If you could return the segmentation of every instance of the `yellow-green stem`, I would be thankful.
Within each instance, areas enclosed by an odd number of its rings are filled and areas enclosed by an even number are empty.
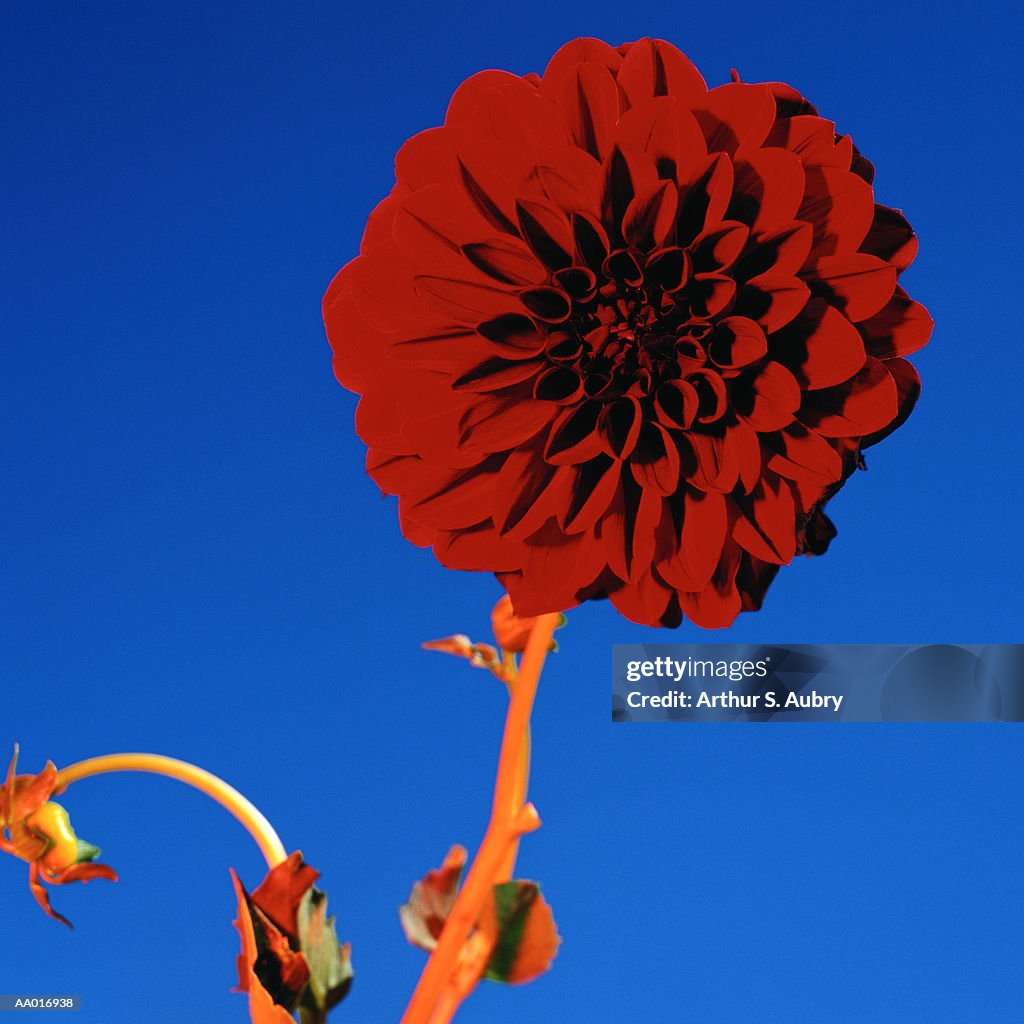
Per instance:
[[[287,858],[284,846],[270,823],[258,809],[235,789],[210,772],[184,761],[161,755],[142,753],[122,753],[89,758],[59,771],[56,792],[61,792],[72,783],[89,777],[112,772],[133,771],[162,775],[183,782],[211,797],[232,814],[248,831],[259,847],[270,869]]]

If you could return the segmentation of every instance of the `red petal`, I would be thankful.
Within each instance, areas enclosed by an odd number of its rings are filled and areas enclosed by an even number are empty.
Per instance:
[[[743,421],[738,421],[726,428],[725,440],[734,457],[739,469],[739,475],[746,493],[751,493],[761,476],[762,459],[760,441],[756,432],[750,425]]]
[[[796,509],[792,491],[788,481],[777,478],[763,478],[743,507],[744,514],[737,519],[732,534],[735,540],[751,554],[769,563],[788,564],[796,554]]]
[[[509,72],[495,69],[486,69],[472,75],[460,84],[453,95],[446,112],[445,121],[446,125],[465,126],[472,124],[481,105],[493,101],[494,97],[502,95],[508,91],[516,92],[520,90],[530,93],[537,91],[521,78]]]
[[[574,405],[584,396],[583,381],[575,369],[565,365],[550,367],[542,372],[534,382],[532,394],[535,398],[563,406]]]
[[[561,144],[567,141],[554,101],[540,92],[535,81],[499,71],[491,71],[476,74],[458,89],[446,116],[446,124],[459,123],[468,144],[495,147],[505,154],[506,163],[535,147]],[[462,98],[467,86],[478,83],[476,95],[463,102]],[[456,104],[465,105],[465,111],[455,111]]]
[[[796,154],[808,168],[825,166],[836,167],[846,170],[850,167],[850,153],[848,147],[841,149],[835,145],[835,123],[813,115],[803,114],[777,120],[767,140],[767,145],[781,147]]]
[[[703,135],[692,113],[674,96],[660,96],[635,105],[621,117],[615,132],[616,142],[645,152],[658,171],[659,178],[674,180],[678,184],[692,184],[707,166],[707,152]]]
[[[538,286],[526,289],[519,293],[519,298],[525,308],[536,318],[550,324],[559,324],[568,319],[572,311],[572,299],[563,289],[547,286]]]
[[[930,338],[934,323],[924,306],[910,299],[905,291],[898,284],[893,296],[886,306],[876,314],[857,325],[869,354],[881,359],[909,355],[923,347]]]
[[[688,281],[690,273],[690,256],[676,245],[658,249],[648,255],[645,270],[645,279],[668,293],[674,293],[680,290]]]
[[[678,209],[678,190],[673,182],[660,181],[655,184],[643,187],[634,197],[625,211],[622,226],[623,235],[628,244],[645,252],[663,244],[674,226]]]
[[[437,530],[432,527],[418,521],[413,517],[407,514],[405,507],[408,503],[408,499],[399,496],[398,507],[400,528],[402,536],[413,545],[421,548],[431,546],[439,535]]]
[[[686,295],[694,315],[702,319],[714,318],[728,307],[736,295],[736,283],[732,277],[711,273],[695,275],[687,291]]]
[[[553,55],[542,76],[542,91],[550,95],[559,82],[580,63],[593,63],[602,65],[614,72],[621,66],[622,58],[610,45],[598,39],[585,37],[575,39],[565,44]]]
[[[499,535],[492,523],[488,522],[471,528],[439,532],[432,541],[434,552],[441,564],[449,568],[470,571],[485,571],[494,572],[511,571],[521,567],[523,558],[520,543]]]
[[[635,480],[642,487],[652,489],[663,496],[671,495],[676,491],[679,482],[680,464],[679,452],[672,435],[659,424],[647,422],[642,429],[637,447],[629,461],[629,466]]]
[[[419,369],[454,371],[484,361],[492,355],[492,347],[469,327],[448,326],[432,333],[392,340],[388,352],[400,364],[407,363]],[[378,379],[387,379],[388,365],[377,356],[374,368]],[[363,341],[372,352],[369,337],[363,337]]]
[[[871,225],[874,214],[873,190],[859,176],[838,168],[808,168],[806,194],[796,217],[814,226],[814,253],[818,256],[854,251],[863,241]]]
[[[773,126],[775,115],[775,102],[770,91],[763,86],[741,83],[728,83],[709,91],[705,100],[694,112],[705,135],[709,152],[723,151],[732,156],[738,151],[759,149]]]
[[[491,352],[509,359],[526,359],[538,355],[545,347],[548,336],[546,332],[540,330],[530,318],[519,312],[505,314],[477,325],[476,333],[487,341]]]
[[[436,309],[460,323],[473,325],[498,315],[515,311],[515,297],[510,293],[497,288],[461,280],[423,275],[413,278],[417,291]]]
[[[796,220],[778,230],[758,237],[755,246],[749,247],[732,272],[739,280],[746,280],[770,272],[787,276],[795,274],[803,267],[809,255],[814,232],[810,225]]]
[[[774,564],[764,562],[745,553],[736,575],[736,586],[742,596],[742,611],[756,611],[760,609],[766,592],[778,572],[779,566]]]
[[[918,247],[917,239],[909,223],[899,210],[876,204],[874,208],[874,216],[869,231],[860,246],[860,251],[874,255],[890,263],[901,271],[908,267],[916,255]]]
[[[552,203],[541,200],[519,200],[516,204],[517,217],[523,237],[538,258],[544,265],[553,270],[571,265],[574,242],[569,222],[564,212]]]
[[[629,457],[636,445],[644,418],[637,398],[628,396],[609,403],[603,408],[598,419],[598,429],[602,438],[602,446],[606,453],[616,459],[625,459]]]
[[[773,356],[788,367],[803,389],[816,389],[833,386],[849,379],[863,366],[866,358],[864,347],[857,329],[835,308],[819,297],[809,301],[800,316],[772,337],[771,351]]]
[[[587,153],[570,144],[543,150],[543,158],[534,165],[528,176],[529,184],[540,189],[545,197],[567,214],[582,210],[590,210],[596,215],[599,211],[603,176],[601,164]]]
[[[490,226],[468,200],[463,190],[444,184],[434,184],[396,200],[392,231],[394,240],[405,256],[417,267],[430,267],[436,274],[443,275],[465,265],[459,243],[479,238],[483,234],[491,234]]]
[[[512,183],[493,167],[470,152],[463,151],[457,163],[462,188],[484,221],[501,232],[516,234],[513,212],[515,193]]]
[[[763,331],[756,322],[745,317],[735,316],[725,318],[718,322],[711,335],[708,347],[708,354],[711,360],[722,369],[735,369],[749,366],[764,357],[768,349],[767,341]]]
[[[362,397],[356,410],[356,430],[360,437],[369,445],[398,454],[413,454],[424,448],[440,446],[449,447],[457,440],[457,433],[452,432],[466,404],[466,398],[451,391],[443,375],[417,372],[392,375],[388,389],[375,388]]]
[[[568,534],[573,535],[588,532],[606,512],[620,486],[622,463],[601,454],[576,468],[571,488],[571,499],[557,513],[559,526]]]
[[[735,486],[740,472],[735,450],[726,441],[724,430],[717,434],[690,433],[686,436],[698,465],[689,476],[689,482],[702,490],[729,493]]]
[[[799,416],[802,422],[825,437],[857,437],[882,430],[894,420],[899,412],[899,398],[895,382],[881,361],[869,356],[863,369],[851,380],[839,386],[820,391],[808,392]]]
[[[458,134],[445,127],[437,127],[420,132],[405,142],[399,150],[395,159],[395,171],[397,182],[414,191],[429,185],[451,180],[455,169],[454,149],[458,138]]]
[[[518,285],[537,284],[548,279],[547,270],[539,264],[531,250],[520,239],[509,236],[502,236],[483,242],[464,245],[461,250],[474,266],[501,283]]]
[[[603,547],[591,533],[569,537],[563,536],[554,523],[550,524],[521,546],[525,556],[522,585],[517,587],[507,584],[516,614],[523,617],[567,609],[577,603],[577,594],[592,584],[604,568]]]
[[[404,504],[406,512],[416,520],[435,529],[452,530],[471,526],[488,521],[492,515],[496,472],[475,468],[465,471],[453,471],[444,485],[421,497],[408,496]]]
[[[335,375],[342,386],[357,393],[364,393],[369,381],[379,373],[381,357],[388,347],[388,336],[370,327],[358,313],[349,288],[348,271],[351,263],[339,272],[331,283],[323,299],[323,320],[333,352],[333,367]]]
[[[861,447],[866,448],[879,442],[903,424],[913,410],[921,391],[920,379],[915,368],[906,360],[898,358],[886,360],[883,365],[893,378],[896,385],[898,394],[899,412],[895,419],[881,430],[862,438]]]
[[[393,222],[397,206],[396,201],[392,196],[388,196],[379,203],[369,215],[362,239],[360,243],[360,254],[368,254],[378,245],[392,237]]]
[[[703,424],[716,422],[723,415],[728,403],[728,395],[726,386],[720,374],[710,369],[701,369],[690,373],[684,384],[688,383],[695,388],[698,398],[698,411],[697,422]]]
[[[678,596],[683,611],[690,620],[703,628],[722,628],[730,626],[742,609],[742,600],[736,585],[736,575],[740,565],[740,550],[734,543],[726,542],[721,558],[709,585],[701,591],[693,593],[681,592]]]
[[[783,327],[797,316],[806,304],[811,292],[807,285],[796,276],[770,271],[750,279],[741,290],[737,299],[736,312],[758,321],[767,333],[771,334]]]
[[[524,397],[509,397],[481,396],[464,414],[459,421],[460,444],[481,452],[497,452],[510,450],[533,437],[551,421],[551,404]]]
[[[688,430],[692,425],[698,412],[699,404],[698,394],[694,386],[686,381],[669,381],[659,387],[655,395],[655,408],[658,419],[667,427]]]
[[[713,227],[723,219],[732,195],[734,179],[733,164],[724,153],[710,154],[706,167],[696,181],[682,192],[677,232],[679,245],[687,245],[707,227]]]
[[[707,87],[699,71],[676,47],[664,41],[645,38],[625,47],[625,57],[616,74],[618,84],[634,107],[652,97],[672,96],[691,106],[700,103],[706,95]]]
[[[564,76],[554,94],[570,138],[577,146],[601,161],[611,147],[611,141],[620,110],[618,88],[610,71],[600,63],[589,62],[578,65]]]
[[[511,361],[499,358],[491,358],[459,376],[452,384],[453,390],[471,393],[482,393],[494,391],[513,386],[536,377],[549,364],[544,360],[525,360]]]
[[[735,221],[718,222],[714,227],[704,231],[690,244],[689,251],[694,272],[699,274],[720,273],[730,267],[740,255],[748,241],[751,232],[745,224]]]
[[[635,583],[629,583],[609,593],[609,599],[618,612],[631,621],[640,624],[654,627],[662,625],[672,628],[679,625],[681,616],[674,592],[660,584],[649,570],[641,575]]]
[[[864,253],[844,253],[822,257],[811,263],[805,275],[815,294],[824,296],[834,303],[854,323],[867,319],[883,308],[893,295],[896,284],[896,269],[878,258]]]
[[[569,467],[555,467],[544,461],[536,447],[525,446],[511,452],[498,474],[494,487],[494,522],[501,534],[517,540],[526,538],[540,528],[548,518],[553,518],[568,498],[573,472]]]
[[[608,231],[611,242],[616,245],[621,244],[623,240],[621,228],[626,211],[635,196],[643,191],[646,187],[656,185],[658,180],[653,164],[642,151],[633,147],[615,144],[603,164],[604,181],[601,204],[601,220]]]
[[[769,432],[781,429],[793,421],[801,402],[800,387],[792,373],[779,363],[768,361],[762,368],[735,381],[731,390],[734,405],[738,414],[758,432]]]
[[[420,323],[424,317],[429,315],[429,309],[414,289],[408,261],[392,239],[376,247],[372,256],[357,258],[343,269],[350,293],[360,316],[373,328],[384,331],[399,330],[411,323]]]
[[[791,480],[807,482],[822,489],[842,478],[843,468],[842,461],[834,447],[818,434],[799,423],[793,423],[777,435],[783,451],[772,456],[768,462],[768,469]]]
[[[744,160],[735,163],[736,179],[735,192],[730,209],[731,214],[751,225],[756,234],[769,233],[792,221],[797,214],[804,192],[804,169],[798,157],[781,149],[772,148],[749,153]]]
[[[581,213],[574,213],[571,218],[575,244],[576,262],[585,265],[595,272],[600,270],[610,251],[610,242],[601,224],[597,219]]]
[[[582,463],[598,455],[603,448],[598,423],[603,408],[600,402],[589,401],[559,414],[552,425],[544,453],[545,459],[554,464],[575,464]]]
[[[656,528],[662,512],[663,498],[653,490],[644,490],[632,485],[628,488],[620,488],[608,511],[600,521],[600,537],[608,566],[622,582],[635,582],[651,567],[655,546]],[[622,482],[630,481],[627,475]]]
[[[725,496],[714,492],[708,493],[687,489],[684,497],[683,518],[678,551],[667,561],[658,565],[658,573],[665,581],[679,590],[698,591],[704,588],[710,580],[720,559],[728,528]]]

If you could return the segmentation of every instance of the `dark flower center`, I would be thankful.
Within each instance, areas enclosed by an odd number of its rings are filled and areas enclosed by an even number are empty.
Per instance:
[[[550,366],[536,379],[534,397],[567,406],[589,398],[608,403],[629,395],[645,403],[655,401],[664,408],[665,417],[679,429],[690,429],[694,422],[709,423],[720,418],[727,409],[725,377],[736,375],[736,366],[760,357],[755,340],[742,338],[718,319],[731,303],[736,289],[730,278],[692,275],[690,254],[679,247],[668,247],[646,254],[626,247],[612,252],[602,261],[600,277],[589,268],[575,265],[555,272],[551,284],[528,289],[521,298],[532,314],[547,324],[550,332],[545,352]],[[667,387],[674,382],[686,382],[695,394]]]

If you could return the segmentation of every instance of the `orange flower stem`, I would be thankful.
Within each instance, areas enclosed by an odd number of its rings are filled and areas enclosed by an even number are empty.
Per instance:
[[[152,773],[172,778],[191,786],[215,800],[235,817],[248,831],[259,847],[270,869],[284,861],[287,856],[284,846],[270,823],[258,809],[235,789],[213,774],[187,762],[166,756],[143,753],[122,753],[96,757],[79,762],[59,771],[55,793],[61,792],[72,783],[89,777],[112,772],[133,771]]]
[[[507,862],[509,847],[525,832],[539,826],[539,819],[532,807],[522,805],[518,787],[525,786],[524,749],[536,689],[553,633],[562,620],[559,613],[539,616],[529,637],[518,674],[512,689],[501,746],[490,822],[476,857],[468,873],[436,946],[423,971],[402,1019],[402,1024],[428,1024],[455,968],[461,950],[478,919],[489,893]]]
[[[429,1019],[429,1024],[447,1024],[451,1021],[465,997],[460,986],[456,985],[453,980],[449,982],[442,992],[434,1010]]]
[[[515,813],[524,803],[528,786],[531,744],[529,727],[527,727],[520,752],[512,801],[510,808],[510,813]],[[505,860],[496,879],[497,882],[508,881],[512,877],[518,852],[520,836],[516,836],[512,841],[507,851]]]
[[[464,1000],[470,995],[483,974],[492,952],[493,942],[476,932],[467,945],[466,950],[469,954],[458,965],[446,984],[430,1020],[430,1024],[449,1024]],[[523,806],[528,784],[530,753],[530,732],[528,728],[522,744],[517,772],[512,812]],[[521,835],[517,835],[509,842],[504,861],[494,881],[498,883],[509,881],[513,876]]]
[[[464,1000],[471,994],[484,972],[492,951],[492,942],[485,940],[477,931],[468,941],[463,956],[442,992],[428,1024],[448,1024],[453,1018]]]

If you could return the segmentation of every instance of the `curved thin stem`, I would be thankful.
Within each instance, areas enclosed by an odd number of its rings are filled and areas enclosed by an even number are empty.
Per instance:
[[[55,792],[61,792],[72,783],[89,777],[112,772],[135,771],[156,774],[175,779],[193,787],[216,801],[233,815],[248,831],[259,847],[270,869],[286,859],[287,855],[281,840],[267,819],[254,805],[235,789],[213,774],[190,763],[166,756],[146,753],[122,753],[95,757],[79,762],[59,771]]]
[[[423,971],[402,1019],[402,1024],[426,1024],[442,995],[466,940],[477,921],[486,900],[507,861],[509,847],[522,833],[539,824],[536,814],[524,815],[520,787],[525,788],[524,751],[536,689],[553,633],[561,621],[561,614],[552,613],[539,616],[529,637],[518,674],[512,689],[501,746],[490,821],[477,855],[468,873],[436,946]]]

